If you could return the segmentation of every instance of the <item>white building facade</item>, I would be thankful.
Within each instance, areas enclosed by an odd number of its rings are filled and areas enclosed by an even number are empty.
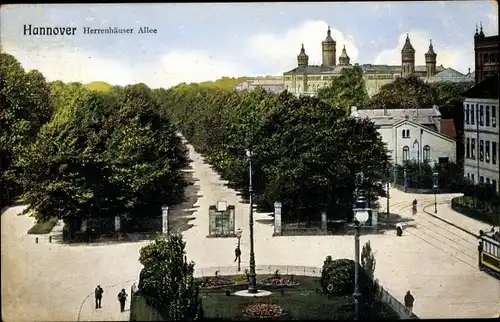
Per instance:
[[[464,149],[465,153],[464,160],[464,176],[468,178],[473,184],[482,183],[491,184],[499,192],[499,167],[500,163],[499,156],[499,130],[500,124],[498,124],[499,106],[499,98],[466,98],[464,102]]]
[[[413,160],[419,162],[428,162],[431,166],[438,163],[456,162],[456,143],[455,139],[441,133],[441,115],[437,106],[434,107],[429,109],[407,110],[402,109],[388,110],[379,109],[367,110],[359,110],[355,107],[351,108],[351,117],[369,118],[376,125],[384,143],[386,143],[389,154],[394,165],[403,165],[405,161]]]

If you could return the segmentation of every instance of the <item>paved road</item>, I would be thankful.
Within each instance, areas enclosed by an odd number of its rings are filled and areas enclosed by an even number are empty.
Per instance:
[[[116,296],[121,287],[130,292],[130,286],[138,277],[141,267],[138,261],[138,252],[145,242],[86,246],[69,246],[56,243],[49,244],[45,238],[35,245],[33,236],[27,236],[26,232],[34,222],[28,216],[15,216],[23,209],[15,207],[2,214],[2,299],[3,319],[7,321],[26,321],[101,320],[116,321],[128,319],[128,312],[120,313]],[[433,196],[411,195],[391,189],[391,213],[396,212],[408,221],[404,237],[398,238],[392,230],[381,233],[364,232],[360,243],[370,240],[377,260],[376,275],[391,294],[401,299],[409,288],[415,295],[415,312],[423,318],[456,317],[493,317],[499,315],[500,285],[498,281],[477,270],[475,263],[475,238],[421,211],[415,216],[411,215],[410,203],[417,196],[420,207],[434,202]],[[196,262],[198,267],[235,266],[233,259],[237,239],[207,239],[208,229],[208,206],[221,199],[236,206],[236,226],[243,229],[242,248],[242,267],[248,266],[249,243],[248,224],[249,204],[242,204],[236,192],[226,187],[219,177],[192,148],[188,146],[200,197],[194,207],[193,227],[184,233],[188,258]],[[320,267],[327,255],[337,258],[352,258],[354,253],[353,236],[318,236],[272,237],[273,227],[266,214],[257,214],[255,228],[255,248],[257,265],[295,265]],[[92,293],[96,284],[101,284],[105,291],[102,309],[95,310]],[[449,220],[456,220],[460,217],[443,205],[438,208],[438,215]],[[484,225],[464,220],[459,223],[474,231]],[[438,202],[449,202],[453,195],[440,195]]]

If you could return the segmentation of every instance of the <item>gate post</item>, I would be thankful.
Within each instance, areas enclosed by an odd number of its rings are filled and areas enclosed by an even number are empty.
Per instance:
[[[169,233],[168,220],[168,213],[169,207],[167,206],[163,206],[162,209],[162,232],[163,234],[167,234]]]
[[[282,232],[281,227],[281,214],[282,206],[281,202],[278,201],[274,203],[274,236],[281,236]]]

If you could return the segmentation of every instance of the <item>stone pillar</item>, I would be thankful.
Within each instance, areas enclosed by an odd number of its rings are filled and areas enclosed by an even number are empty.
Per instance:
[[[81,232],[85,232],[87,229],[87,219],[82,219],[82,221],[80,229]]]
[[[323,210],[321,213],[321,229],[326,232],[327,228],[327,216],[326,211]]]
[[[121,227],[121,217],[119,216],[115,216],[115,231],[119,231]]]
[[[168,234],[169,230],[168,224],[168,213],[169,207],[167,206],[163,206],[162,209],[162,233],[164,234]]]
[[[372,209],[372,227],[376,229],[378,224],[378,209],[376,208],[374,209]]]
[[[275,202],[274,205],[274,235],[281,235],[282,231],[281,230],[281,216],[282,204],[279,202]]]

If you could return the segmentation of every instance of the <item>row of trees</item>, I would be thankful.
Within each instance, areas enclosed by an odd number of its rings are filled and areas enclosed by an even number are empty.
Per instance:
[[[5,145],[9,154],[2,153],[3,165],[7,164],[8,168],[2,172],[2,180],[9,180],[22,188],[25,201],[38,219],[44,220],[51,217],[66,218],[111,218],[116,215],[124,215],[131,218],[158,216],[162,205],[173,205],[181,201],[186,184],[180,170],[188,164],[187,152],[171,123],[159,111],[159,107],[150,89],[144,84],[112,88],[106,91],[92,91],[78,83],[65,84],[58,81],[47,85],[41,74],[34,72],[39,83],[35,89],[44,88],[43,94],[25,86],[23,79],[16,80],[15,75],[23,70],[12,56],[1,54],[10,64],[2,64],[2,70],[8,77],[3,79],[7,86],[2,86],[2,100],[8,104],[2,105],[2,122],[6,122],[6,127],[2,126],[2,140],[13,143]],[[34,110],[40,113],[32,116]]]
[[[36,69],[27,73],[13,56],[1,53],[0,74],[0,197],[0,208],[6,205],[22,192],[21,188],[15,179],[16,175],[12,170],[12,164],[16,156],[22,148],[34,141],[40,129],[51,117],[53,109],[51,99],[50,86]]]
[[[288,93],[274,94],[259,90],[243,93],[213,89],[205,89],[198,86],[183,84],[167,90],[162,89],[153,91],[164,112],[176,123],[180,130],[199,152],[206,155],[211,165],[235,187],[246,191],[248,186],[248,160],[244,150],[251,149],[253,153],[253,182],[256,201],[262,205],[270,207],[276,200],[280,200],[286,210],[284,216],[313,215],[319,214],[320,208],[329,210],[330,215],[343,218],[351,215],[355,172],[364,171],[367,187],[387,175],[389,164],[386,147],[372,122],[365,120],[356,120],[349,117],[347,106],[353,105],[366,96],[361,73],[357,70],[344,70],[331,91],[316,98],[304,97],[297,98]],[[342,104],[332,104],[342,99]]]

